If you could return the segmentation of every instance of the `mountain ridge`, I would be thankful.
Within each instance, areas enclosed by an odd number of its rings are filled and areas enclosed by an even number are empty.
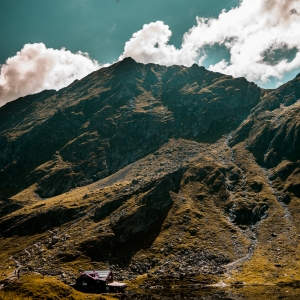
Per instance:
[[[223,90],[212,81],[216,80],[223,84],[232,80],[232,77],[206,71],[203,67],[193,66],[189,68],[176,66],[168,68],[150,64],[144,65],[136,63],[131,59],[126,59],[109,68],[101,69],[89,75],[83,80],[75,82],[66,88],[45,99],[39,94],[44,104],[40,104],[30,115],[26,124],[26,118],[22,118],[23,124],[13,126],[14,130],[12,139],[16,139],[16,127],[19,128],[19,137],[26,136],[26,132],[37,130],[49,135],[49,139],[57,141],[54,149],[45,148],[45,143],[40,141],[44,137],[31,141],[38,148],[42,148],[44,153],[48,153],[47,158],[39,160],[34,157],[31,162],[37,166],[50,160],[57,150],[61,150],[77,136],[87,134],[103,136],[104,143],[106,133],[113,135],[113,132],[109,132],[114,126],[113,118],[101,127],[94,122],[101,122],[107,114],[113,114],[119,121],[118,113],[125,122],[126,117],[130,119],[144,117],[144,122],[154,122],[149,119],[155,119],[164,126],[159,129],[166,130],[171,133],[164,133],[165,137],[159,145],[167,141],[167,136],[183,137],[195,139],[199,135],[200,139],[211,139],[215,132],[220,131],[215,128],[208,129],[210,125],[217,127],[217,122],[240,122],[235,120],[239,108],[242,112],[242,107],[237,107],[234,102],[243,96],[238,86],[245,89],[249,86],[258,101],[259,88],[243,79],[235,79],[236,95],[231,91],[227,91],[228,99],[230,94],[231,103],[222,102],[219,95]],[[228,112],[224,114],[230,114],[230,120],[221,119],[220,115],[214,120],[213,106]],[[95,124],[91,131],[80,128],[84,119]],[[157,78],[153,72],[152,68],[162,73],[160,79],[155,83],[151,82],[151,77]],[[63,133],[70,129],[65,137],[55,132],[55,128],[60,126],[64,127]],[[195,81],[196,86],[192,87],[186,84],[190,80],[185,77],[190,77],[194,80],[198,80],[200,85]],[[192,97],[196,98],[203,97],[203,108],[199,106]],[[174,83],[177,90],[179,84],[187,89],[179,92],[172,91]],[[8,141],[10,137],[9,132],[1,136],[5,148],[5,136]],[[196,122],[200,115],[207,120],[200,122],[198,127]],[[180,121],[184,112],[191,120],[184,120]],[[28,139],[39,134],[32,132],[24,143],[28,143]],[[183,97],[175,104],[171,97]],[[94,89],[85,96],[92,82]],[[201,82],[199,76],[204,76],[208,83]],[[172,80],[164,80],[163,75],[171,76]],[[131,97],[142,98],[137,100],[139,103],[135,104]],[[112,83],[115,87],[113,91],[108,88]],[[191,112],[193,104],[198,111]],[[213,92],[204,87],[209,85]],[[10,151],[9,161],[14,154]],[[136,110],[133,105],[141,105]],[[27,148],[35,148],[29,144]],[[71,91],[76,89],[76,95]],[[172,77],[174,71],[177,76]],[[117,125],[119,130],[122,125]],[[143,69],[144,75],[139,69]],[[193,95],[189,95],[191,89]],[[222,97],[226,98],[226,92]],[[29,176],[25,172],[24,177]],[[219,132],[217,137],[222,136]],[[157,89],[161,89],[160,94]],[[90,176],[86,180],[91,180]],[[33,184],[32,179],[29,184]],[[116,75],[113,73],[118,70]],[[127,76],[128,71],[131,75]],[[184,78],[185,82],[180,81]],[[181,113],[182,109],[186,110]]]
[[[226,283],[266,284],[293,283],[300,279],[298,272],[300,265],[299,249],[300,159],[298,150],[300,145],[300,77],[296,78],[274,90],[264,90],[246,80],[208,71],[194,64],[191,68],[177,66],[167,67],[152,64],[142,65],[129,58],[109,67],[101,69],[57,92],[45,91],[0,108],[0,117],[5,114],[8,122],[0,127],[0,189],[2,199],[0,203],[1,249],[7,249],[0,254],[8,269],[10,256],[29,270],[60,276],[56,266],[64,269],[64,277],[58,277],[67,284],[74,280],[76,266],[87,268],[113,268],[117,277],[129,280],[142,280],[144,286],[173,283],[179,285],[182,278],[190,278],[202,284],[213,284],[221,280]],[[20,105],[20,112],[13,111],[24,100],[25,105]],[[15,119],[8,120],[14,113]]]

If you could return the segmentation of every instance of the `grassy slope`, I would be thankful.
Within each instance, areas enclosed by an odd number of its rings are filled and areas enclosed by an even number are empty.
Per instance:
[[[186,249],[191,249],[196,252],[204,251],[211,254],[224,255],[230,262],[224,275],[206,276],[211,284],[222,280],[227,283],[244,282],[248,284],[272,284],[298,281],[299,259],[298,226],[287,213],[288,207],[284,207],[278,202],[262,168],[258,166],[250,153],[246,151],[242,144],[230,149],[222,139],[218,144],[210,145],[191,143],[187,151],[190,162],[187,162],[180,183],[180,191],[170,193],[173,203],[171,208],[158,228],[154,229],[157,234],[146,246],[142,240],[136,240],[128,249],[123,247],[121,251],[114,252],[116,256],[135,251],[127,267],[131,266],[133,261],[156,257],[160,261],[168,260],[172,261],[174,254]],[[83,214],[75,223],[67,222],[60,226],[60,234],[69,234],[71,238],[64,243],[64,247],[73,251],[78,249],[77,245],[96,242],[108,234],[106,230],[111,230],[114,218],[118,222],[117,216],[124,214],[130,219],[140,212],[142,199],[148,195],[150,191],[131,192],[133,178],[139,178],[143,185],[152,178],[151,172],[159,178],[165,174],[167,169],[157,172],[163,160],[167,166],[169,161],[176,161],[175,156],[184,154],[179,142],[177,151],[170,152],[170,145],[164,146],[157,158],[150,156],[142,160],[135,166],[114,176],[88,186],[78,188],[59,196],[28,205],[6,217],[7,219],[22,215],[32,219],[43,213],[47,216],[47,211],[54,207],[69,209],[78,208]],[[24,248],[35,249],[32,245],[38,241],[46,240],[52,235],[47,231],[22,237],[15,236],[1,239],[1,263],[3,271],[2,278],[14,269],[14,262],[8,258],[24,258]],[[78,269],[107,268],[112,262],[109,258],[101,259],[95,264],[92,258],[83,253],[70,262],[63,262],[57,258],[58,251],[64,249],[58,244],[57,249],[48,249],[45,243],[43,257],[52,257],[53,262],[66,272],[77,274]],[[259,207],[263,204],[268,204],[267,217],[253,226],[230,223],[226,209],[234,203],[238,209],[253,205]],[[119,194],[128,195],[128,199],[99,221],[92,218],[96,209],[114,200]],[[235,171],[240,176],[233,192],[228,192],[227,187]],[[17,202],[34,189],[29,189],[13,197]],[[296,215],[295,204],[299,199],[295,197],[290,205],[292,215]],[[132,283],[134,287],[149,278],[144,276]],[[155,279],[155,271],[159,269],[160,265],[153,267],[150,272]],[[173,249],[168,252],[161,252],[171,243]],[[198,282],[205,282],[205,276],[199,275]],[[38,268],[38,263],[34,261],[29,264],[34,268]],[[255,245],[253,251],[247,256],[251,244]],[[141,169],[145,170],[145,175],[137,175]],[[98,227],[106,228],[103,233],[99,232]],[[261,190],[257,191],[252,186],[261,186]],[[230,156],[234,150],[234,163]],[[202,178],[199,174],[209,172]],[[171,268],[176,267],[176,260]],[[188,223],[184,217],[188,215]],[[176,149],[173,143],[171,149]],[[41,259],[37,256],[36,261]]]
[[[30,274],[26,275],[22,275],[20,278],[20,281],[14,281],[6,287],[4,291],[0,291],[0,299],[8,299],[40,299],[55,300],[62,299],[75,300],[79,299],[108,300],[112,300],[117,298],[112,296],[102,295],[84,294],[79,292],[59,281],[55,278],[52,278],[47,276],[42,278],[40,274]]]

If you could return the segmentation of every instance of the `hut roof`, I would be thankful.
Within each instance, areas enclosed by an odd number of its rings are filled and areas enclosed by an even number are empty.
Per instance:
[[[92,278],[93,279],[104,280],[108,279],[109,275],[111,274],[111,270],[91,270],[89,271],[85,271],[80,275],[86,275]]]

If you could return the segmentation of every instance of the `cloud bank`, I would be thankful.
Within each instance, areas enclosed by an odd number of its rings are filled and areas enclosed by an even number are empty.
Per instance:
[[[141,30],[133,34],[131,39],[125,44],[124,51],[119,58],[131,57],[141,63],[155,63],[168,66],[173,65],[181,65],[190,66],[194,63],[207,66],[210,70],[238,77],[242,76],[258,83],[266,83],[273,78],[281,79],[285,74],[300,68],[300,0],[241,0],[239,6],[228,11],[223,10],[217,18],[196,18],[197,24],[184,34],[181,47],[178,49],[169,43],[172,33],[167,25],[160,21],[144,25]],[[64,48],[59,50],[47,48],[43,43],[37,44],[26,44],[20,52],[7,60],[5,64],[1,66],[0,81],[0,106],[19,97],[38,92],[47,89],[59,89],[68,85],[76,79],[80,79],[101,67],[97,61],[90,59],[87,53],[78,52],[74,54]],[[213,50],[216,44],[228,50],[230,59],[221,59],[216,63],[209,65],[206,60],[215,54]]]
[[[0,106],[19,97],[38,92],[47,89],[60,89],[70,84],[76,79],[80,79],[92,72],[100,68],[99,62],[90,59],[87,53],[78,52],[74,54],[64,48],[59,50],[48,48],[42,43],[36,44],[27,44],[13,57],[7,59],[6,64],[1,66],[0,81]]]
[[[222,60],[215,64],[209,66],[209,70],[220,72],[238,77],[243,76],[252,81],[267,82],[271,77],[281,78],[287,73],[300,67],[300,37],[299,33],[300,23],[300,0],[242,0],[239,6],[228,11],[223,10],[217,18],[203,18],[197,17],[197,25],[193,27],[184,35],[180,50],[168,44],[172,33],[167,25],[160,21],[144,25],[141,30],[133,34],[132,38],[125,44],[124,51],[119,59],[130,56],[140,63],[156,63],[168,66],[175,64],[189,66],[196,62],[201,66],[207,57],[206,49],[217,44],[226,47],[230,53],[230,61]]]

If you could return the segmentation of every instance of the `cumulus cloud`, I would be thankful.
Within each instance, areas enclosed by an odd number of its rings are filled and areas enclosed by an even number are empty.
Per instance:
[[[187,46],[180,49],[176,49],[173,45],[169,45],[168,42],[172,34],[168,26],[161,21],[157,21],[157,22],[144,25],[143,29],[133,34],[132,38],[125,44],[124,50],[123,54],[119,57],[119,61],[126,57],[133,57],[136,61],[144,63],[155,63],[168,66],[176,64],[191,65],[195,60],[198,54],[194,51],[190,51]]]
[[[287,73],[300,67],[300,37],[299,33],[300,23],[300,0],[242,0],[239,6],[228,11],[223,10],[217,18],[196,18],[197,24],[184,34],[181,48],[177,49],[168,43],[172,33],[167,25],[160,21],[146,25],[139,31],[133,34],[132,38],[125,44],[124,51],[119,59],[130,56],[139,62],[148,63],[156,63],[169,66],[175,64],[189,66],[194,63],[203,64],[208,55],[207,48],[218,44],[226,47],[230,53],[230,61],[222,60],[213,65],[208,66],[210,70],[232,75],[236,77],[243,76],[252,81],[267,82],[271,77],[281,78]]]
[[[196,25],[183,35],[182,46],[178,49],[169,43],[172,33],[168,26],[160,21],[144,25],[141,30],[133,34],[132,38],[125,44],[124,51],[119,58],[131,57],[141,63],[155,63],[168,66],[176,64],[190,66],[194,63],[207,66],[210,70],[220,72],[238,77],[243,76],[249,80],[263,83],[267,82],[272,78],[282,79],[286,73],[300,69],[300,0],[241,0],[239,6],[228,11],[223,10],[217,18],[196,18]],[[38,92],[47,89],[59,89],[101,67],[97,61],[90,59],[87,53],[78,52],[74,54],[64,48],[59,50],[47,48],[43,43],[37,44],[27,44],[13,57],[9,58],[0,70],[0,106],[19,97]],[[208,66],[215,45],[227,48],[230,59],[221,59]]]
[[[80,79],[92,72],[100,68],[98,62],[90,59],[87,53],[79,52],[75,54],[63,48],[59,50],[46,47],[43,43],[38,43],[34,44],[26,44],[15,56],[8,59],[5,64],[1,66],[0,81],[0,106],[19,97],[38,92],[47,89],[59,89],[68,85],[76,79]]]

